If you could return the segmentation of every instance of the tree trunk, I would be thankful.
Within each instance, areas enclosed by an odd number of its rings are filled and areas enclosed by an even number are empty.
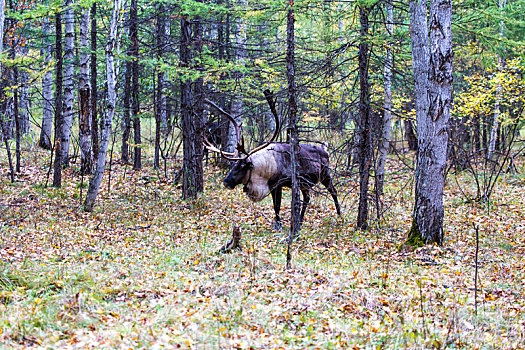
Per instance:
[[[13,67],[13,83],[16,87],[13,92],[13,104],[15,127],[15,150],[16,164],[15,171],[20,174],[21,168],[21,148],[20,141],[21,127],[21,123],[19,113],[19,101],[18,80],[18,69],[17,66]]]
[[[39,146],[44,149],[49,150],[52,148],[51,141],[51,137],[53,118],[52,90],[53,86],[52,79],[52,71],[49,67],[52,56],[52,45],[48,38],[50,34],[50,22],[48,18],[44,18],[42,26],[43,34],[42,42],[43,46],[41,53],[43,57],[44,67],[46,71],[42,79],[42,91],[43,99],[42,120],[41,131],[39,141]]]
[[[294,24],[295,20],[294,5],[294,0],[290,0],[287,17],[287,46],[286,57],[287,69],[288,91],[289,124],[288,128],[290,145],[290,152],[292,192],[291,211],[291,225],[288,239],[287,260],[287,268],[291,268],[292,250],[291,252],[293,239],[299,234],[300,226],[300,209],[301,205],[300,200],[299,174],[298,173],[300,147],[297,123],[297,105],[296,96],[295,73],[295,31]]]
[[[10,178],[11,182],[14,182],[14,170],[12,162],[11,151],[7,136],[7,132],[3,118],[5,114],[6,105],[5,100],[5,81],[2,74],[2,65],[0,60],[0,79],[3,79],[0,83],[0,104],[2,107],[2,112],[4,112],[0,114],[0,125],[2,133],[2,138],[3,138],[7,153],[10,170]],[[4,22],[5,24],[5,0],[0,0],[0,55],[2,54],[3,50]]]
[[[123,112],[121,124],[122,129],[121,152],[121,161],[125,164],[129,164],[129,153],[130,149],[129,145],[129,141],[131,129],[131,84],[132,66],[132,62],[128,59],[126,59],[124,67],[123,105]],[[123,20],[129,24],[123,30],[128,37],[130,37],[130,22],[129,18]],[[132,47],[130,44],[127,49],[127,55],[130,56],[132,55]]]
[[[228,56],[225,54],[227,49],[226,44],[229,40],[230,32],[229,33],[230,26],[229,24],[230,16],[221,14],[218,17],[217,27],[218,59],[222,62],[228,62]],[[229,139],[233,144],[233,138],[236,139],[236,135],[232,137],[230,134],[231,128],[235,129],[226,116],[221,114],[219,118],[219,128],[220,136],[216,143],[218,147],[220,145],[223,150],[232,149],[234,151],[235,144],[232,146],[227,144]],[[221,108],[225,109],[226,97],[222,94],[221,94],[218,101]],[[219,160],[223,166],[229,166],[231,162],[224,158],[223,158]],[[229,75],[223,72],[220,77],[221,82],[218,84],[221,84]],[[230,105],[230,107],[237,108],[239,107]],[[226,6],[229,7],[229,3],[228,0]],[[235,114],[231,115],[235,118]]]
[[[414,125],[413,121],[409,119],[405,119],[404,123],[405,129],[405,137],[407,141],[408,145],[408,149],[411,151],[417,151],[418,149],[418,139],[415,133],[414,129]]]
[[[118,34],[118,29],[119,17],[121,13],[121,0],[113,0],[113,6],[112,17],[109,32],[108,40],[106,48],[106,73],[108,97],[107,101],[107,105],[105,109],[105,115],[102,127],[102,134],[96,166],[95,172],[90,182],[84,206],[84,210],[89,212],[93,211],[94,205],[100,186],[105,169],[106,157],[111,133],[112,123],[115,111],[116,99],[116,81],[118,74],[118,63],[115,63],[115,56],[118,54],[120,37]]]
[[[73,0],[66,0],[65,4],[66,7],[64,15],[64,69],[64,107],[63,114],[61,147],[62,155],[62,167],[69,167],[69,158],[70,138],[73,119],[74,89],[73,81],[74,67],[74,23]]]
[[[5,15],[5,1],[7,0],[0,0],[0,54],[2,54],[3,50],[4,33]],[[0,77],[2,77],[2,65],[0,60]]]
[[[363,230],[368,229],[368,191],[371,161],[371,146],[370,103],[370,97],[368,77],[368,34],[369,24],[368,17],[370,9],[364,5],[360,8],[360,21],[361,27],[360,31],[359,58],[360,99],[359,106],[360,113],[359,140],[358,156],[359,160],[360,192],[358,210],[357,227]]]
[[[384,66],[384,93],[383,114],[381,130],[381,137],[379,143],[379,154],[376,172],[376,182],[377,186],[376,190],[379,195],[383,195],[385,169],[385,165],[388,153],[390,143],[391,131],[391,120],[392,98],[392,56],[391,41],[387,45]],[[390,38],[392,38],[393,32],[393,5],[392,0],[388,0],[386,3],[387,17],[387,33]]]
[[[413,43],[414,74],[416,81],[416,97],[424,98],[424,102],[416,98],[416,112],[428,106],[427,113],[417,114],[418,142],[418,153],[415,180],[415,201],[412,226],[406,243],[416,246],[431,243],[443,244],[443,219],[444,215],[443,198],[447,151],[448,134],[447,130],[452,102],[452,57],[451,24],[452,7],[450,0],[430,0],[430,52],[428,56],[428,41],[420,41],[427,38],[420,33],[427,33],[426,16],[426,1],[419,4],[411,3],[411,36]],[[427,85],[425,91],[417,91],[422,87],[422,83]],[[426,78],[418,83],[419,74]]]
[[[7,82],[0,73],[0,77],[3,77],[0,80],[0,126],[2,134],[1,135],[5,145],[7,154],[10,173],[10,180],[13,184],[15,180],[14,176],[15,172],[12,160],[11,150],[7,134],[6,126],[4,122],[4,117],[7,106],[7,103],[5,93],[5,87]],[[1,53],[2,46],[0,43],[0,55]],[[3,10],[0,14],[1,17],[4,13]],[[0,63],[0,72],[1,70],[1,61]],[[0,21],[4,18],[0,17]],[[0,3],[4,1],[0,0]],[[0,27],[2,24],[0,22]]]
[[[139,70],[138,59],[139,55],[138,38],[137,0],[131,0],[130,9],[130,29],[131,51],[131,56],[133,57],[131,66],[132,68],[132,86],[131,90],[132,98],[132,115],[134,135],[134,158],[133,169],[138,170],[142,168],[141,157],[141,126],[139,112],[140,114],[139,91]]]
[[[160,163],[160,147],[161,135],[165,135],[167,130],[166,117],[166,97],[164,93],[164,71],[157,71],[157,81],[155,105],[155,119],[156,123],[155,134],[155,143],[154,166],[158,170]],[[161,3],[157,4],[156,25],[157,55],[158,60],[162,61],[165,42],[166,28],[166,21],[164,13],[164,7]]]
[[[62,97],[62,67],[63,63],[62,56],[62,24],[60,11],[57,11],[55,25],[55,34],[56,38],[55,49],[56,69],[55,98],[55,134],[54,139],[55,147],[54,169],[53,180],[53,187],[60,188],[62,183],[61,179],[62,159],[63,161],[62,152],[62,143],[63,123],[62,108],[63,104]]]
[[[91,84],[90,83],[91,91],[91,116],[92,120],[91,125],[91,142],[93,157],[93,162],[96,163],[98,158],[98,151],[99,147],[98,134],[97,107],[97,52],[96,54],[97,46],[97,28],[96,13],[97,9],[96,2],[93,2],[91,9],[91,49],[90,68],[91,74],[90,78]]]
[[[131,75],[132,71],[131,66],[132,65],[130,61],[126,61],[125,65],[124,82],[123,110],[122,125],[123,132],[122,136],[121,153],[121,159],[124,164],[129,164],[129,141],[131,125],[130,111],[131,105],[130,106],[131,98]]]
[[[197,100],[197,96],[192,96],[199,91],[199,83],[187,79],[181,83],[181,109],[183,144],[183,182],[182,195],[183,199],[196,198],[199,192],[203,191],[202,145],[202,115],[199,115],[194,100]],[[203,43],[200,43],[200,19],[194,19],[195,37],[192,42],[192,26],[186,15],[181,18],[181,37],[180,60],[181,67],[185,69],[195,68],[192,56],[191,46],[198,48]]]
[[[158,84],[157,88],[159,93],[158,98],[160,105],[160,115],[161,135],[167,135],[168,128],[167,107],[167,99],[165,91],[166,85],[166,79],[164,71],[158,71]],[[164,52],[166,51],[166,47],[170,32],[169,25],[169,20],[165,13],[165,7],[160,5],[160,11],[161,11],[159,19],[160,20],[159,27],[160,32],[158,36],[160,40],[159,44],[160,44],[158,52],[159,56],[162,60],[164,56]]]
[[[79,130],[80,134],[79,137],[81,153],[81,174],[90,174],[93,169],[93,159],[91,143],[91,124],[92,122],[90,106],[90,91],[91,93],[89,78],[89,43],[88,36],[90,17],[90,13],[89,9],[83,9],[82,11],[80,27],[80,43],[81,51],[79,77],[79,103],[80,107]]]
[[[29,110],[28,89],[28,73],[24,70],[20,70],[18,73],[18,84],[19,88],[18,99],[18,111],[20,127],[20,133],[25,134],[30,130]],[[20,50],[21,54],[24,56],[28,56],[28,46],[24,45]]]
[[[245,62],[245,54],[246,34],[247,24],[245,20],[241,18],[238,19],[237,30],[235,34],[236,38],[236,49],[235,56],[237,62],[235,66],[243,67]],[[231,114],[239,126],[241,122],[243,103],[241,96],[237,96],[237,98],[233,98],[231,102]],[[229,122],[227,143],[225,150],[230,153],[234,152],[238,141],[235,127],[234,127],[233,123]],[[233,77],[236,81],[242,79],[242,73],[238,71],[233,73]],[[239,1],[239,6],[244,8],[245,4],[244,0]]]

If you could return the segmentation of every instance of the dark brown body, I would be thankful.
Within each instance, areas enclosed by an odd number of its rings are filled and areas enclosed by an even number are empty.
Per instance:
[[[272,143],[265,148],[256,152],[245,159],[237,161],[223,182],[225,187],[232,189],[240,184],[244,185],[243,191],[254,201],[260,201],[271,193],[275,212],[275,228],[280,229],[281,225],[280,210],[283,187],[291,187],[290,145],[286,143]],[[335,188],[332,182],[329,170],[329,156],[324,147],[315,145],[301,144],[300,148],[298,172],[301,191],[303,195],[303,204],[301,212],[301,223],[310,199],[310,191],[313,186],[320,182],[327,188],[333,199],[339,216],[341,212]]]

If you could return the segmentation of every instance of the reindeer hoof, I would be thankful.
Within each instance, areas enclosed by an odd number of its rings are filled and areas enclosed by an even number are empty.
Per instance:
[[[273,229],[275,231],[281,231],[282,229],[282,224],[281,222],[277,222],[277,220],[274,224]]]

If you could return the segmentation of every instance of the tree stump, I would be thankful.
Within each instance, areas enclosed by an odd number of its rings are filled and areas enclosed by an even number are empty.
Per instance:
[[[225,245],[220,248],[218,252],[223,254],[225,253],[229,253],[233,250],[242,250],[242,248],[240,244],[241,238],[241,231],[239,225],[235,224],[233,227],[232,232],[232,239]]]

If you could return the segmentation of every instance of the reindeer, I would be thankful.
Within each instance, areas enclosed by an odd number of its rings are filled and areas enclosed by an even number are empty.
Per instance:
[[[210,151],[219,153],[223,157],[235,162],[231,170],[223,181],[225,187],[233,190],[238,185],[243,185],[243,190],[252,201],[259,202],[271,193],[275,215],[274,229],[279,231],[282,227],[280,212],[283,187],[291,187],[291,173],[290,144],[274,142],[279,133],[280,125],[272,95],[269,91],[265,89],[264,93],[274,116],[276,127],[271,139],[248,153],[245,149],[239,126],[232,116],[207,99],[206,102],[228,117],[236,129],[238,142],[234,153],[227,153],[220,150],[209,141],[205,135],[204,139],[205,147]],[[305,144],[300,144],[297,170],[300,188],[303,198],[299,226],[302,222],[310,199],[310,192],[313,186],[320,182],[325,186],[333,199],[338,216],[341,216],[341,211],[337,196],[337,193],[332,181],[329,170],[329,156],[324,146]],[[238,153],[245,153],[241,158]]]

